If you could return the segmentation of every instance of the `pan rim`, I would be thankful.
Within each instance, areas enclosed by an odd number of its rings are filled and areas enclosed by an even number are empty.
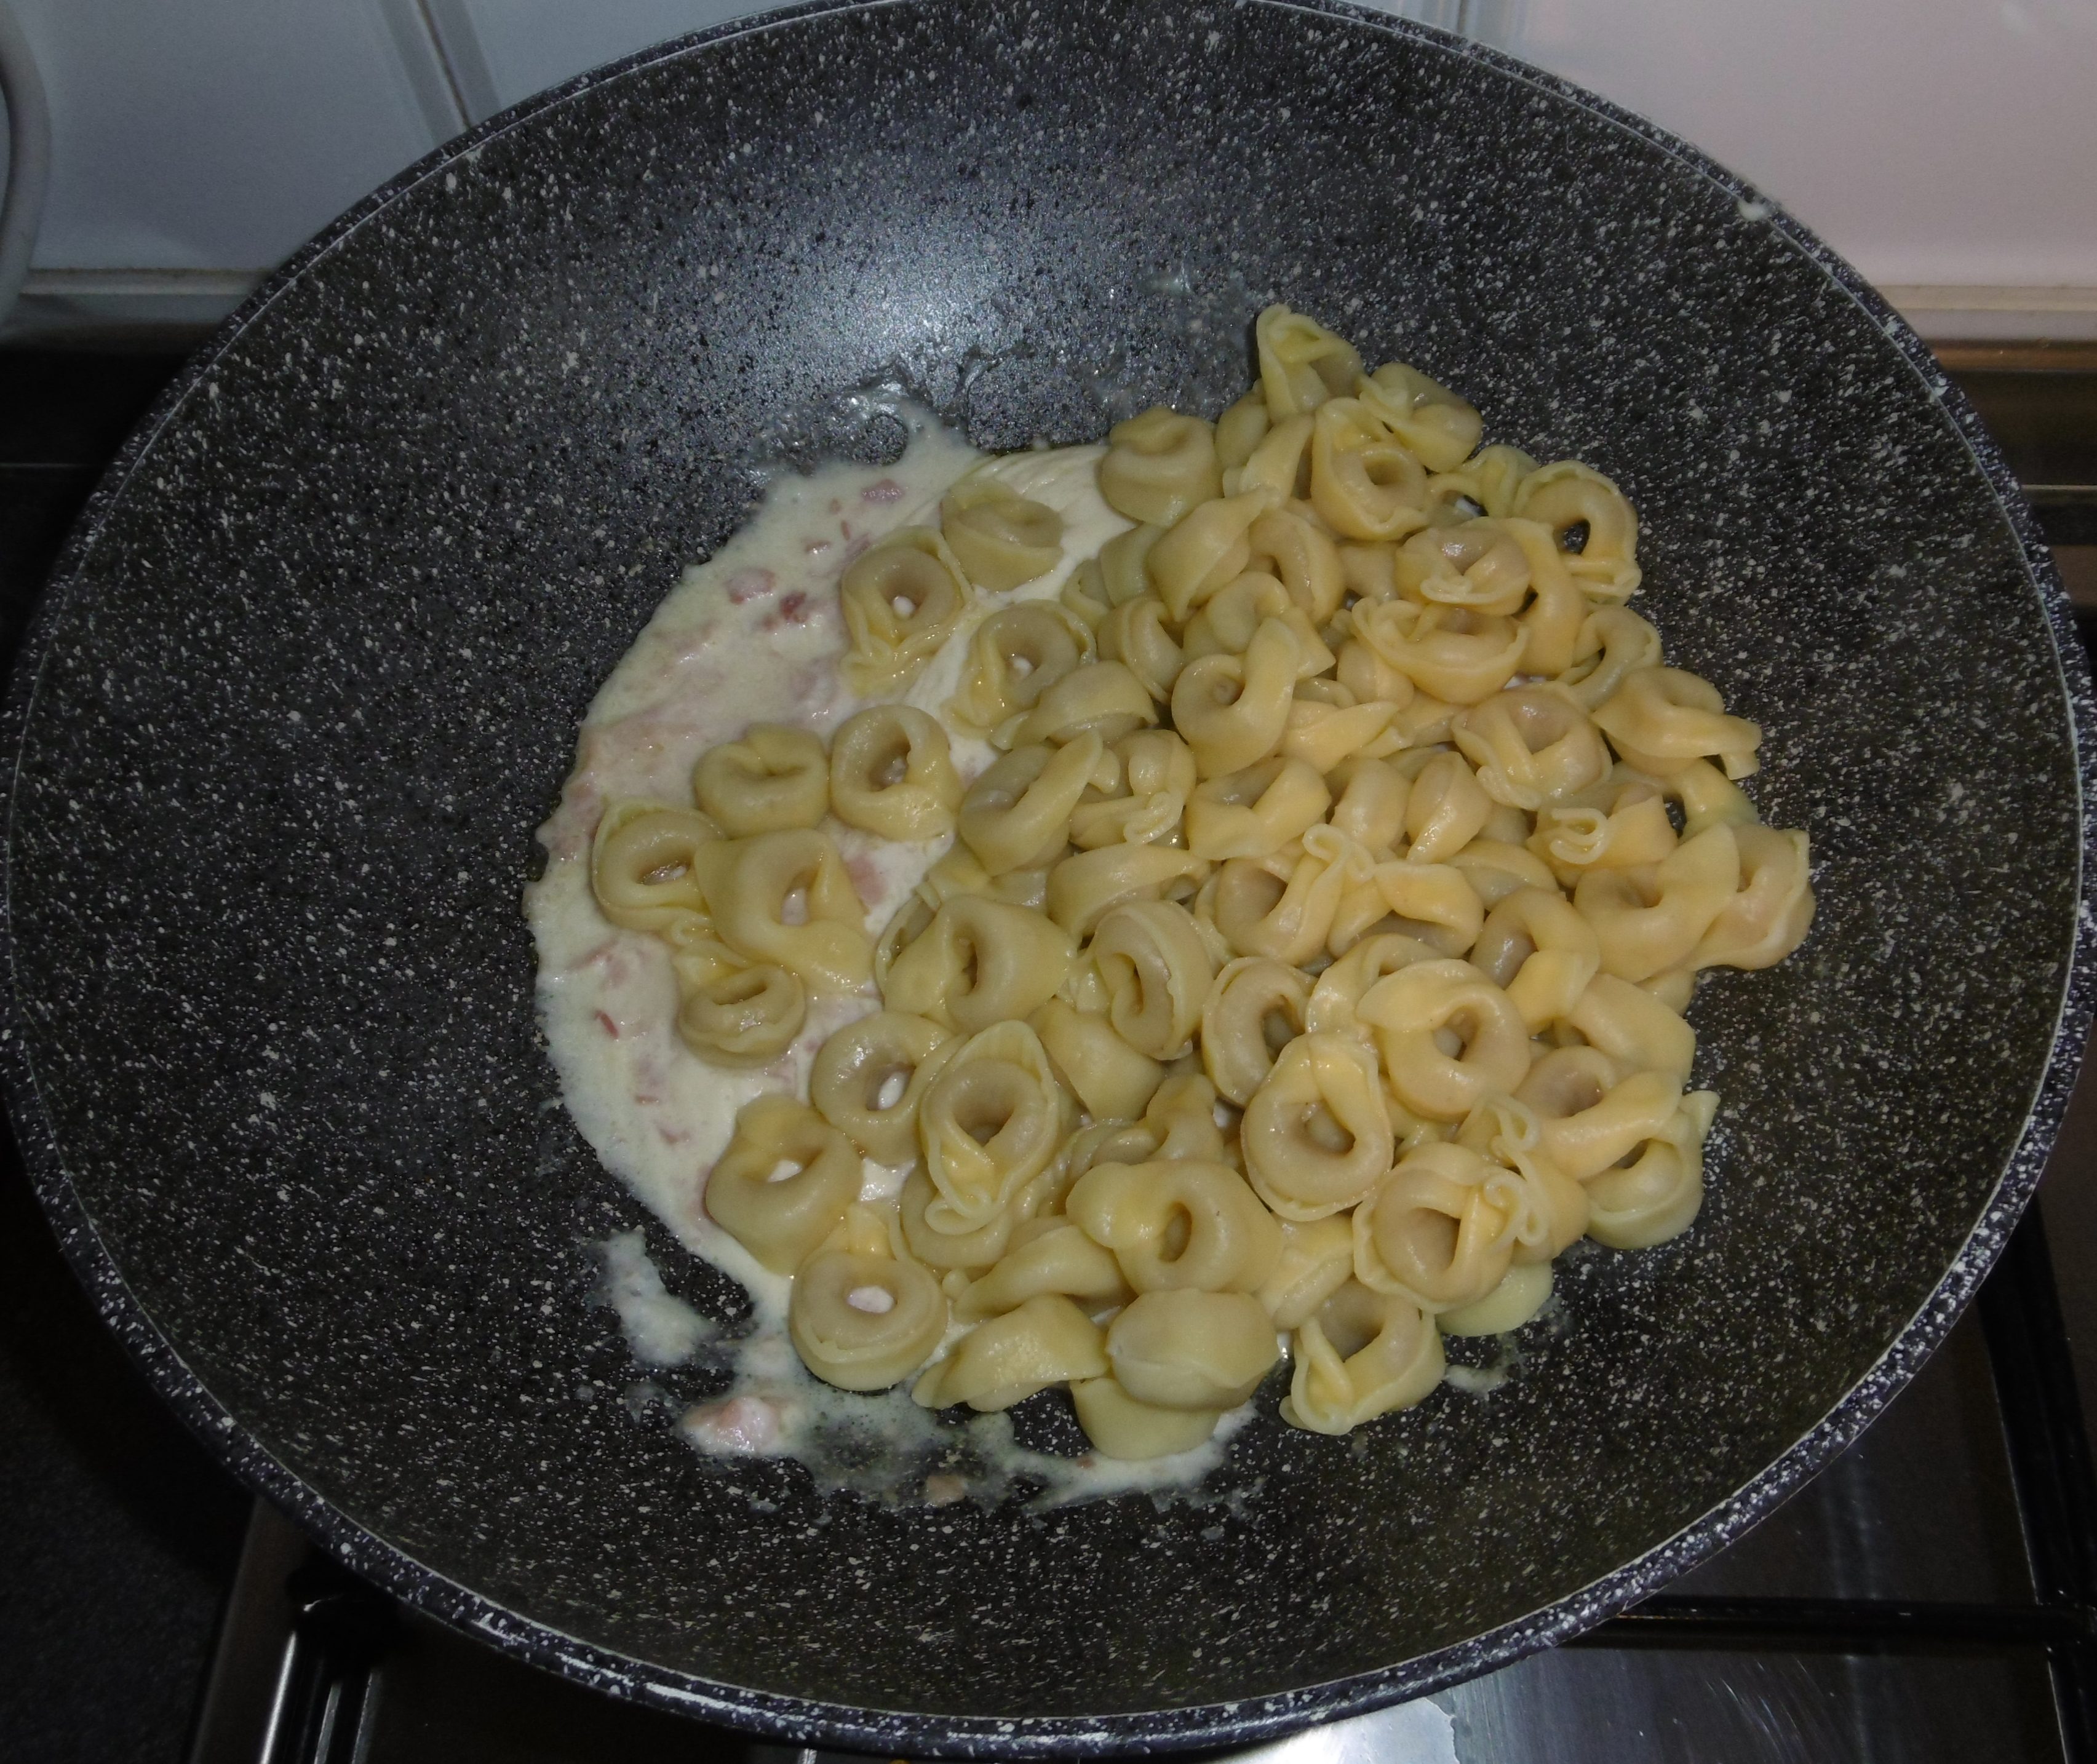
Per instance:
[[[1420,1697],[1567,1639],[1634,1604],[1742,1534],[1854,1441],[1941,1343],[1997,1258],[2042,1174],[2079,1068],[2097,991],[2097,962],[2086,926],[2097,922],[2097,834],[2089,808],[2097,780],[2097,703],[2063,585],[2016,481],[1967,400],[1914,331],[1857,271],[1777,204],[1672,134],[1591,92],[1485,46],[1343,0],[1244,0],[1270,10],[1377,32],[1475,62],[1654,147],[1753,213],[1872,319],[1942,412],[1986,482],[2020,549],[2054,646],[2074,758],[2080,821],[2075,917],[2052,1043],[2014,1149],[1972,1231],[1938,1284],[1882,1354],[1799,1439],[1740,1489],[1649,1551],[1546,1606],[1468,1639],[1386,1667],[1261,1696],[1095,1716],[992,1717],[869,1709],[720,1683],[580,1639],[452,1580],[355,1520],[271,1454],[205,1386],[134,1294],[73,1186],[38,1087],[15,972],[11,848],[23,751],[59,611],[80,590],[79,571],[111,511],[164,431],[254,321],[313,268],[410,191],[515,128],[606,85],[730,40],[807,24],[831,15],[942,0],[809,0],[657,44],[525,98],[418,160],[349,209],[287,259],[199,349],[129,436],[75,523],[25,629],[0,710],[0,750],[9,755],[0,862],[0,1083],[33,1185],[77,1276],[157,1392],[234,1477],[290,1514],[344,1564],[407,1603],[515,1657],[612,1695],[739,1728],[812,1742],[928,1756],[1030,1757],[1245,1744]]]

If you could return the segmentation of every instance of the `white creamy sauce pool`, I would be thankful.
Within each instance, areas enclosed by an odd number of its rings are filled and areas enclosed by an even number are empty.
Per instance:
[[[751,1333],[719,1346],[736,1374],[729,1394],[686,1416],[685,1435],[707,1453],[790,1455],[808,1464],[820,1484],[893,1499],[999,1499],[1018,1477],[1045,1486],[1044,1501],[1079,1499],[1127,1489],[1189,1488],[1219,1461],[1243,1409],[1197,1451],[1144,1463],[1048,1456],[1019,1447],[1003,1414],[956,1425],[917,1407],[904,1387],[873,1398],[834,1390],[803,1368],[785,1331],[789,1280],[764,1269],[705,1215],[703,1188],[744,1103],[766,1091],[803,1095],[813,1053],[838,1026],[879,1007],[873,988],[847,1000],[812,1000],[806,1029],[780,1060],[755,1072],[725,1071],[692,1055],[676,1034],[676,989],[666,947],[653,937],[611,926],[595,906],[589,872],[593,834],[607,803],[635,798],[689,806],[692,768],[706,748],[739,738],[753,720],[795,723],[825,735],[867,703],[847,689],[838,671],[847,646],[837,592],[844,567],[873,542],[908,524],[936,524],[941,493],[983,456],[922,415],[906,411],[913,438],[902,459],[884,468],[837,464],[774,482],[757,514],[706,563],[689,567],[592,703],[580,731],[576,766],[540,837],[549,861],[524,901],[538,951],[538,1007],[567,1106],[595,1152],[684,1245],[744,1285],[755,1307]],[[984,468],[1064,518],[1063,556],[1055,569],[1006,594],[984,596],[904,696],[946,725],[965,781],[987,768],[994,751],[946,717],[975,624],[1005,605],[1057,594],[1076,564],[1132,524],[1110,508],[1096,488],[1100,445],[1008,455]],[[606,1244],[603,1300],[617,1310],[637,1359],[653,1366],[681,1363],[712,1344],[713,1327],[668,1293],[634,1232]],[[951,841],[896,845],[828,821],[876,934]],[[866,1162],[862,1197],[884,1199],[899,1190],[906,1171]]]

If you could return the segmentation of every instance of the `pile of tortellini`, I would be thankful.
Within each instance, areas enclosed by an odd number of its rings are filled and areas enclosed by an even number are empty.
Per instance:
[[[1480,442],[1478,412],[1404,364],[1366,373],[1351,347],[1281,306],[1258,320],[1259,384],[1215,422],[1154,408],[1112,430],[1099,488],[1134,526],[1077,567],[1061,591],[972,618],[1060,561],[1061,517],[980,473],[954,485],[934,527],[893,532],[843,576],[847,682],[865,698],[900,697],[943,646],[968,629],[961,687],[943,713],[1002,753],[973,781],[959,777],[941,718],[900,702],[874,703],[822,741],[804,729],[761,725],[698,763],[693,808],[615,804],[599,830],[593,878],[606,913],[668,942],[688,1046],[711,1061],[768,1063],[803,1027],[809,994],[878,990],[882,1007],[831,1034],[815,1056],[807,1100],[770,1094],[747,1105],[705,1191],[710,1215],[767,1267],[794,1276],[788,1326],[808,1368],[836,1386],[870,1391],[913,1376],[919,1403],[996,1411],[1061,1383],[1101,1454],[1140,1459],[1192,1449],[1261,1382],[1293,1336],[1288,1421],[1331,1435],[1423,1399],[1444,1374],[1443,1336],[1512,1329],[1549,1296],[1552,1259],[1585,1233],[1619,1249],[1660,1243],[1696,1215],[1714,1094],[1686,1090],[1695,1038],[1683,1017],[1701,969],[1771,965],[1802,941],[1813,911],[1805,834],[1765,827],[1736,781],[1755,770],[1760,733],[1701,677],[1663,665],[1659,633],[1624,604],[1640,584],[1634,510],[1600,473]],[[895,841],[952,841],[876,939],[825,818]],[[909,1171],[896,1202],[862,1205],[862,1157]]]

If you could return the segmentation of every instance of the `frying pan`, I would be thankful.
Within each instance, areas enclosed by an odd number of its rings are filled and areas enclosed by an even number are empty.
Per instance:
[[[205,348],[126,448],[72,537],[12,685],[3,1047],[16,1127],[74,1264],[161,1390],[232,1468],[383,1587],[514,1654],[619,1693],[733,1724],[887,1752],[1023,1755],[1241,1741],[1416,1695],[1565,1637],[1662,1583],[1741,1532],[1858,1434],[1945,1334],[2038,1178],[2087,1025],[2090,963],[2079,929],[2091,704],[2060,589],[2000,457],[1921,344],[1823,246],[1693,150],[1587,94],[1456,40],[1338,5],[910,2],[782,12],[654,50],[512,110],[404,174],[304,249]],[[1499,437],[1608,471],[1642,512],[1648,615],[1769,735],[1762,812],[1813,835],[1821,913],[1805,950],[1775,971],[1717,979],[1696,1003],[1701,1078],[1724,1095],[1705,1211],[1687,1237],[1653,1251],[1573,1258],[1558,1320],[1524,1332],[1506,1381],[1332,1441],[1283,1428],[1271,1386],[1201,1501],[910,1508],[816,1491],[793,1464],[700,1460],[670,1423],[719,1373],[663,1374],[652,1400],[593,1290],[592,1242],[647,1221],[576,1136],[536,1032],[521,891],[588,699],[678,572],[739,524],[768,465],[895,448],[880,387],[903,387],[990,449],[1084,439],[1153,401],[1215,411],[1246,382],[1250,318],[1276,298],[1465,391]],[[740,1295],[650,1231],[674,1289],[733,1328]],[[1022,1412],[1022,1438],[1073,1440],[1053,1397]]]

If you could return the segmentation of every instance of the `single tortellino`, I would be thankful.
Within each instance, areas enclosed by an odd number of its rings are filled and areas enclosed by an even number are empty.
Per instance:
[[[599,821],[593,846],[591,870],[593,892],[605,917],[616,926],[677,939],[703,935],[708,926],[707,903],[702,883],[702,852],[720,840],[720,830],[706,816],[694,811],[626,799],[608,805]]]
[[[1256,386],[1225,409],[1215,425],[1215,442],[1219,466],[1227,472],[1243,465],[1272,426],[1261,390]]]
[[[1129,1044],[1102,1011],[1082,1010],[1062,998],[1053,998],[1038,1007],[1028,1018],[1057,1070],[1084,1109],[1097,1119],[1125,1121],[1141,1114],[1166,1077],[1167,1066]]]
[[[1604,972],[1597,974],[1565,1022],[1591,1044],[1626,1067],[1666,1072],[1686,1079],[1694,1057],[1695,1034],[1679,1013],[1653,993],[1618,976]]]
[[[1197,786],[1186,806],[1187,847],[1197,856],[1218,861],[1232,857],[1267,857],[1323,820],[1333,800],[1322,775],[1303,761],[1276,756],[1240,771],[1209,779]]]
[[[861,1175],[858,1154],[843,1136],[808,1106],[786,1096],[768,1095],[754,1099],[738,1112],[732,1139],[707,1178],[703,1200],[708,1215],[763,1264],[777,1272],[790,1273],[838,1226],[859,1196]]]
[[[1538,1058],[1515,1094],[1517,1100],[1530,1110],[1537,1119],[1541,1145],[1556,1165],[1574,1179],[1584,1181],[1616,1165],[1644,1142],[1658,1136],[1673,1119],[1683,1095],[1683,1080],[1671,1072],[1626,1070],[1597,1047],[1582,1045],[1555,1048]]]
[[[1504,990],[1531,1033],[1539,1033],[1571,1013],[1602,964],[1601,944],[1591,922],[1554,888],[1531,886],[1517,888],[1493,907],[1470,953],[1470,961]]]
[[[1687,1229],[1700,1209],[1704,1190],[1702,1149],[1719,1100],[1714,1092],[1698,1091],[1686,1095],[1671,1122],[1624,1167],[1611,1167],[1586,1183],[1591,1208],[1588,1231],[1600,1242],[1616,1249],[1642,1249],[1668,1240]]]
[[[1569,568],[1591,594],[1617,600],[1626,597],[1640,586],[1640,572],[1635,560],[1638,522],[1630,504],[1613,483],[1598,471],[1574,461],[1560,461],[1539,468],[1524,478],[1509,512],[1544,526],[1565,557]]]
[[[1200,776],[1211,777],[1242,770],[1272,754],[1281,743],[1294,698],[1299,649],[1288,624],[1279,619],[1263,619],[1242,656],[1219,653],[1190,662],[1175,683],[1171,702],[1174,725],[1193,751]]]
[[[1360,357],[1349,344],[1311,318],[1277,303],[1264,309],[1255,321],[1254,333],[1262,392],[1267,409],[1275,422],[1310,412],[1327,400],[1350,391],[1361,374]]]
[[[882,988],[890,1009],[911,1013],[972,1034],[1005,1021],[1024,1018],[1057,993],[1076,951],[1070,936],[1043,914],[978,895],[962,895],[943,904],[926,930],[891,962]]]
[[[1101,916],[1088,951],[1105,991],[1109,1019],[1125,1041],[1155,1061],[1174,1060],[1189,1053],[1215,970],[1206,945],[1187,909],[1169,901],[1125,903]]]
[[[1081,799],[1071,817],[1070,842],[1088,851],[1119,843],[1174,843],[1197,777],[1192,752],[1175,730],[1149,729],[1124,737],[1114,748],[1122,764],[1121,794]]]
[[[1166,702],[1186,658],[1174,635],[1162,600],[1147,594],[1113,609],[1101,619],[1097,633],[1098,650],[1104,659],[1121,663],[1141,683],[1154,701]]]
[[[1011,748],[1026,744],[1044,742],[1060,746],[1092,736],[1110,747],[1132,733],[1157,723],[1158,710],[1148,689],[1129,667],[1119,661],[1102,660],[1081,665],[1045,689],[1033,710],[1003,724],[993,738],[1000,746]]]
[[[1512,516],[1522,484],[1538,468],[1538,462],[1521,449],[1502,443],[1482,448],[1473,457],[1456,467],[1434,474],[1429,480],[1428,494],[1432,517],[1438,524],[1454,523],[1482,514],[1497,519]]]
[[[911,1257],[937,1272],[970,1280],[987,1271],[1008,1253],[1015,1232],[1034,1218],[1047,1197],[1040,1193],[1044,1178],[1040,1175],[1018,1190],[1010,1201],[974,1228],[959,1230],[942,1228],[927,1221],[926,1208],[939,1204],[940,1197],[920,1166],[911,1170],[898,1197],[898,1217],[904,1245]]]
[[[1192,1451],[1212,1437],[1222,1414],[1219,1410],[1167,1408],[1136,1400],[1112,1376],[1072,1384],[1072,1400],[1079,1421],[1096,1450],[1103,1456],[1122,1460],[1149,1460]]]
[[[1374,1045],[1374,1029],[1359,1017],[1359,1001],[1373,986],[1390,974],[1416,964],[1443,959],[1440,950],[1403,932],[1386,932],[1360,939],[1322,971],[1312,987],[1302,1018],[1302,1028],[1318,1035],[1348,1034],[1368,1045]]]
[[[1663,776],[1699,759],[1717,759],[1729,779],[1738,780],[1757,771],[1761,731],[1757,724],[1724,713],[1723,697],[1709,682],[1684,670],[1648,666],[1629,672],[1614,693],[1592,711],[1593,719],[1627,763],[1651,775]]]
[[[678,985],[677,1031],[686,1048],[711,1063],[728,1067],[751,1067],[765,1065],[785,1052],[802,1029],[807,1016],[807,991],[798,975],[774,963],[746,963],[719,942],[707,938],[674,944],[670,958]]]
[[[1103,1377],[1108,1371],[1104,1333],[1068,1296],[1043,1293],[1001,1315],[979,1324],[958,1342],[952,1353],[926,1372],[912,1390],[914,1401],[928,1408],[943,1408],[965,1403],[981,1413],[1004,1410],[1057,1383]]]
[[[1014,716],[1033,707],[1044,691],[1090,659],[1092,636],[1084,624],[1059,604],[1033,601],[1004,609],[983,619],[971,635],[960,688],[946,708],[958,724],[986,735]]]
[[[1783,960],[1803,942],[1816,907],[1810,882],[1810,846],[1806,833],[1749,825],[1734,829],[1739,861],[1739,889],[1712,921],[1687,961],[1694,969],[1721,965],[1746,970],[1764,969]]]
[[[894,1254],[885,1228],[867,1208],[853,1207],[841,1246],[818,1250],[798,1269],[789,1299],[789,1335],[804,1363],[817,1377],[844,1390],[868,1392],[891,1387],[916,1370],[936,1350],[946,1331],[948,1303],[937,1280],[926,1267]]]
[[[752,962],[773,962],[796,974],[810,989],[820,992],[851,991],[871,977],[872,947],[865,930],[865,911],[833,840],[820,830],[799,830],[766,834],[708,846],[700,853],[705,891],[720,939]]]
[[[1634,982],[1642,981],[1688,960],[1720,913],[1733,903],[1739,891],[1740,862],[1736,833],[1731,826],[1718,823],[1679,844],[1663,861],[1649,868],[1591,869],[1582,876],[1574,891],[1574,904],[1597,935],[1603,970]]]
[[[1579,797],[1541,808],[1526,846],[1549,864],[1557,883],[1569,888],[1590,869],[1637,867],[1660,863],[1673,851],[1679,840],[1668,812],[1666,794],[1657,781],[1626,773],[1616,773]]]
[[[1298,966],[1314,961],[1325,947],[1347,891],[1372,878],[1376,869],[1364,852],[1328,826],[1309,829],[1302,840],[1302,854],[1290,864],[1283,853],[1268,860],[1228,860],[1219,870],[1210,903],[1217,930],[1238,955],[1265,956]]]
[[[1344,953],[1364,935],[1394,933],[1411,936],[1449,956],[1469,949],[1478,935],[1484,916],[1484,904],[1470,884],[1467,872],[1455,864],[1415,862],[1408,859],[1376,864],[1348,888],[1328,929],[1327,946],[1335,954]]]
[[[1019,746],[999,759],[977,779],[963,798],[957,823],[960,838],[992,875],[1054,862],[1066,847],[1072,815],[1101,763],[1105,746],[1097,735],[1088,733],[1059,748],[1041,742]]]
[[[1247,1104],[1241,1131],[1247,1178],[1262,1201],[1285,1221],[1308,1222],[1354,1206],[1369,1194],[1392,1167],[1395,1143],[1374,1056],[1361,1042],[1342,1035],[1306,1035],[1284,1048],[1267,1080]]]
[[[1366,542],[1399,541],[1429,524],[1428,477],[1420,461],[1395,436],[1373,406],[1353,398],[1336,398],[1316,412],[1311,444],[1311,501],[1319,515],[1344,538]]]
[[[1313,417],[1307,414],[1282,419],[1270,427],[1240,466],[1223,475],[1225,496],[1237,496],[1263,492],[1282,501],[1307,499],[1311,488],[1311,444],[1314,427]]]
[[[1212,654],[1244,654],[1263,621],[1271,618],[1282,621],[1296,640],[1296,676],[1298,685],[1333,668],[1336,659],[1310,617],[1295,601],[1280,577],[1263,571],[1250,570],[1236,577],[1206,600],[1185,623],[1180,666]],[[1164,697],[1169,698],[1172,681],[1168,680]],[[1146,596],[1162,610],[1163,602]]]
[[[1395,436],[1432,472],[1447,472],[1457,469],[1476,449],[1482,432],[1482,418],[1473,405],[1422,372],[1401,361],[1386,363],[1359,383],[1357,395],[1387,424]]]
[[[1438,1333],[1445,1337],[1503,1335],[1513,1332],[1534,1318],[1551,1297],[1554,1284],[1551,1262],[1514,1263],[1494,1290],[1471,1305],[1439,1314],[1434,1320]]]
[[[1461,1120],[1488,1095],[1512,1093],[1526,1075],[1531,1060],[1528,1030],[1514,1004],[1481,970],[1465,961],[1443,960],[1407,965],[1377,983],[1359,1000],[1357,1015],[1375,1030],[1391,1092],[1411,1111],[1432,1119]]]
[[[1287,1333],[1298,1328],[1353,1276],[1353,1232],[1351,1216],[1335,1213],[1312,1221],[1281,1221],[1282,1250],[1274,1272],[1258,1295],[1278,1332]]]
[[[1142,1164],[1098,1163],[1077,1180],[1065,1199],[1065,1212],[1095,1241],[1114,1252],[1132,1289],[1140,1293],[1192,1287],[1208,1291],[1259,1292],[1273,1273],[1281,1252],[1279,1226],[1240,1175],[1223,1165],[1184,1158],[1162,1158]]]
[[[1335,680],[1322,678],[1298,681],[1278,751],[1282,756],[1302,760],[1321,773],[1329,773],[1350,756],[1380,757],[1399,748],[1403,740],[1393,729],[1397,707],[1380,701],[1358,702],[1354,694]]]
[[[927,713],[907,705],[879,705],[857,713],[841,725],[833,738],[830,765],[830,801],[832,812],[848,825],[898,842],[930,841],[952,832],[962,794],[962,784],[952,761],[950,741],[943,728]]]
[[[1403,600],[1358,604],[1353,613],[1354,632],[1387,665],[1407,676],[1420,694],[1453,706],[1476,705],[1504,689],[1523,667],[1528,630],[1512,616],[1479,613],[1468,607],[1438,603],[1417,604]]]
[[[1407,1154],[1353,1217],[1356,1276],[1373,1291],[1403,1297],[1429,1313],[1458,1309],[1482,1299],[1498,1285],[1513,1262],[1516,1223],[1504,1169],[1466,1148],[1447,1141],[1421,1145]]]
[[[1406,800],[1404,829],[1409,843],[1405,856],[1412,863],[1427,864],[1445,863],[1482,831],[1491,815],[1493,803],[1461,755],[1445,751],[1433,756],[1413,778]]]
[[[1433,527],[1412,535],[1394,554],[1393,580],[1395,594],[1409,600],[1466,606],[1481,613],[1512,615],[1521,611],[1529,597],[1534,573],[1528,554],[1508,524],[1485,517],[1449,525]]]
[[[1199,503],[1148,547],[1144,561],[1148,580],[1174,622],[1180,622],[1221,588],[1248,570],[1251,557],[1250,528],[1279,500],[1273,491],[1261,489]]]
[[[1196,505],[1222,494],[1214,430],[1202,419],[1180,414],[1164,406],[1154,406],[1137,416],[1117,423],[1109,432],[1109,449],[1098,472],[1101,492],[1111,508],[1136,522],[1170,527]]]
[[[1088,1311],[1121,1304],[1132,1296],[1113,1253],[1092,1239],[1065,1217],[1050,1216],[1034,1219],[1014,1229],[1011,1247],[987,1272],[969,1285],[953,1305],[957,1320],[971,1321],[1011,1311],[1043,1294],[1059,1294],[1075,1300]]]
[[[1107,912],[1124,902],[1161,899],[1174,890],[1199,882],[1209,873],[1210,864],[1185,851],[1164,843],[1122,843],[1079,852],[1055,864],[1048,876],[1047,912],[1056,922],[1080,940],[1088,937]]]
[[[807,730],[780,724],[760,723],[751,724],[741,741],[708,749],[694,768],[694,794],[700,808],[729,837],[816,827],[830,808],[829,761],[819,738]]]
[[[1298,967],[1267,957],[1236,957],[1219,970],[1203,1004],[1199,1045],[1205,1070],[1222,1096],[1243,1108],[1266,1080],[1281,1050],[1305,1032],[1312,983]]]
[[[1315,521],[1286,507],[1264,512],[1249,528],[1250,570],[1281,580],[1291,602],[1312,628],[1323,627],[1339,610],[1346,588],[1337,547]],[[1329,658],[1320,667],[1331,666]]]
[[[943,497],[940,508],[942,534],[969,580],[989,593],[1002,593],[1044,575],[1061,561],[1063,518],[1050,507],[1021,496],[1003,480],[980,471],[961,479]]]
[[[861,555],[845,571],[840,581],[840,602],[851,646],[842,668],[846,682],[856,692],[869,696],[897,691],[906,686],[957,627],[974,597],[969,581],[947,541],[931,527],[904,527]]]
[[[1591,787],[1609,775],[1611,760],[1596,727],[1571,695],[1545,685],[1506,689],[1452,718],[1451,738],[1475,767],[1482,790],[1495,802],[1532,812]]]
[[[1400,1294],[1376,1292],[1358,1281],[1349,1281],[1297,1328],[1290,1391],[1281,1404],[1282,1418],[1292,1426],[1330,1435],[1342,1435],[1377,1416],[1416,1405],[1433,1391],[1447,1370],[1440,1332],[1418,1305]]]
[[[1506,1173],[1489,1179],[1496,1199],[1510,1214],[1514,1266],[1546,1264],[1586,1232],[1591,1210],[1582,1185],[1550,1157],[1535,1114],[1515,1097],[1495,1096],[1486,1097],[1459,1128],[1454,1143],[1478,1152],[1504,1168]]]
[[[1070,1105],[1036,1033],[1023,1022],[1005,1022],[985,1029],[956,1050],[931,1086],[918,1110],[919,1137],[926,1175],[938,1193],[925,1209],[926,1222],[935,1230],[959,1233],[982,1227],[1048,1165],[1070,1131]]]
[[[811,1101],[825,1120],[843,1134],[868,1158],[891,1165],[904,1163],[915,1156],[917,1110],[954,1044],[949,1029],[927,1018],[884,1009],[834,1031],[815,1055],[809,1082]]]
[[[1278,1338],[1265,1310],[1251,1293],[1184,1288],[1143,1293],[1115,1317],[1107,1333],[1106,1350],[1114,1378],[1137,1401],[1170,1408],[1222,1412],[1247,1399],[1281,1355]]]

